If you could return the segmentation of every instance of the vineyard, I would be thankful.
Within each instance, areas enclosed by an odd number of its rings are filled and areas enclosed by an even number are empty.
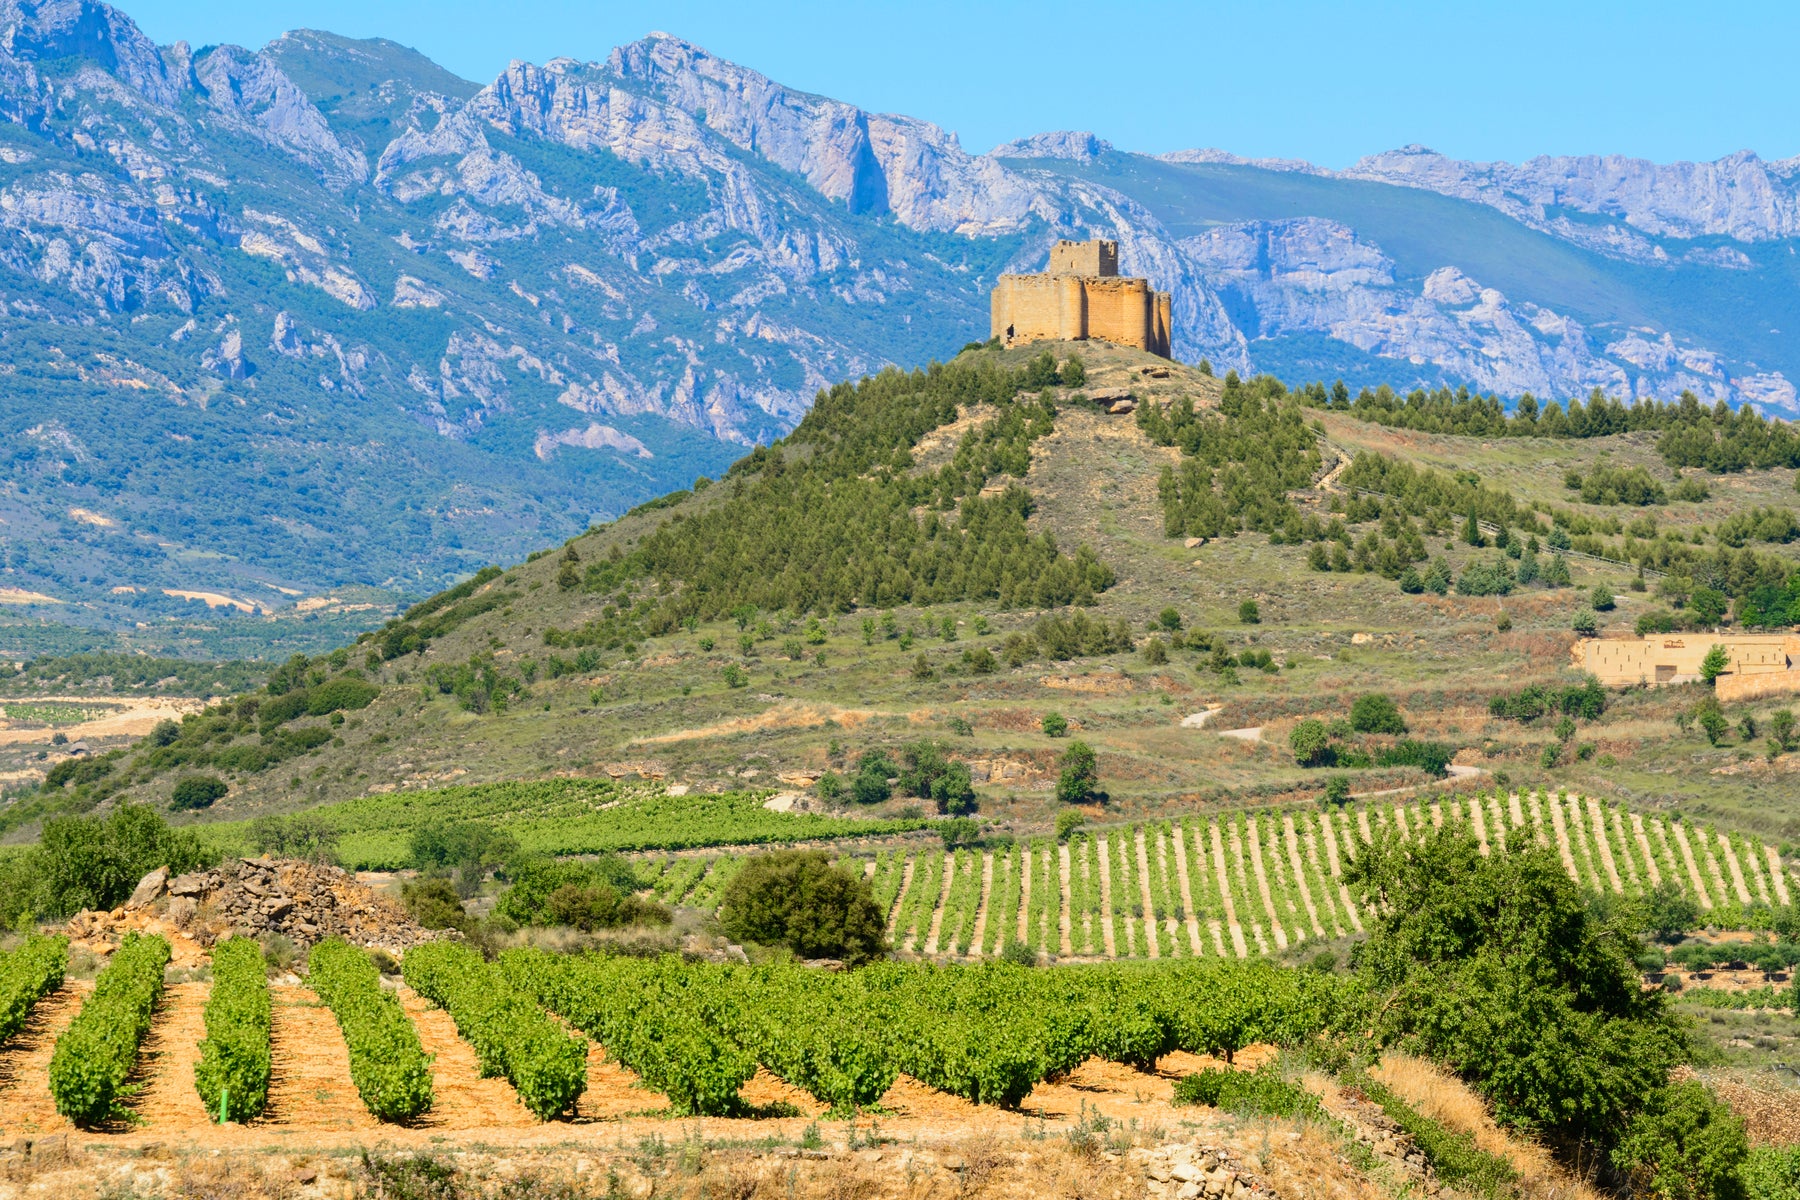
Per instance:
[[[389,870],[411,865],[410,838],[415,830],[430,823],[503,822],[525,851],[552,855],[780,843],[817,839],[882,836],[930,827],[925,819],[872,819],[774,811],[764,807],[768,792],[672,795],[658,785],[583,779],[500,783],[371,795],[314,810],[316,817],[339,835],[338,854],[347,867],[368,870]],[[228,853],[248,852],[249,822],[202,826],[203,834]]]
[[[1406,840],[1443,825],[1465,826],[1486,850],[1521,837],[1555,850],[1572,880],[1590,892],[1635,896],[1668,884],[1695,901],[1709,926],[1740,929],[1766,927],[1769,909],[1790,902],[1789,880],[1778,851],[1754,837],[1604,805],[1592,797],[1531,793],[1450,798],[1426,802],[1197,816],[1076,832],[1065,844],[1041,837],[990,850],[896,848],[851,861],[869,877],[895,949],[929,956],[992,957],[1013,941],[1047,955],[1081,959],[1247,957],[1362,933],[1369,912],[1343,882],[1344,870],[1363,846],[1387,832]],[[714,908],[742,856],[680,856],[648,863],[649,885],[661,902]]]
[[[254,942],[231,938],[214,948],[212,985],[185,1000],[203,1007],[206,1037],[193,1046],[187,1084],[209,1121],[253,1122],[267,1114],[271,1077],[282,1077],[294,1040],[271,1033],[271,1011],[291,1023],[299,1006],[332,1013],[345,1055],[343,1073],[370,1118],[404,1126],[430,1115],[448,1046],[427,1052],[421,1038],[435,1012],[447,1012],[480,1077],[505,1079],[518,1104],[539,1122],[574,1116],[596,1063],[584,1034],[643,1090],[641,1109],[679,1115],[756,1115],[740,1092],[761,1071],[827,1112],[845,1116],[878,1104],[902,1076],[975,1105],[1015,1108],[1038,1086],[1094,1059],[1146,1069],[1173,1052],[1231,1057],[1254,1043],[1284,1043],[1362,1022],[1359,985],[1351,978],[1251,962],[1091,965],[1039,972],[1004,963],[943,967],[887,962],[854,972],[824,973],[791,964],[745,966],[509,951],[494,965],[466,947],[439,942],[410,950],[401,965],[411,997],[383,982],[369,954],[339,941],[323,942],[311,953],[307,1000],[273,1008]],[[182,1022],[162,983],[170,947],[162,938],[131,935],[90,988],[74,987],[67,1028],[39,1031],[56,1048],[41,1078],[16,1066],[1,1083],[16,1114],[32,1107],[18,1093],[47,1088],[58,1113],[81,1128],[122,1130],[144,1117],[125,1103],[137,1087],[125,1087],[153,1030]],[[0,974],[32,985],[65,964],[68,945],[60,938],[36,938],[0,962]]]

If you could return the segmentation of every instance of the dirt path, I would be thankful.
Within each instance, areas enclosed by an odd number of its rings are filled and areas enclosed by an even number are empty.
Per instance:
[[[1516,830],[1523,830],[1528,824],[1518,792],[1509,792],[1507,798],[1508,807],[1511,820],[1511,827]]]
[[[1362,842],[1366,844],[1373,844],[1374,838],[1370,823],[1369,810],[1365,807],[1359,807],[1356,815],[1358,831]]]
[[[898,923],[901,914],[905,909],[905,902],[915,868],[916,858],[907,858],[902,868],[900,885],[896,893],[892,910],[888,916],[887,932],[889,941],[893,943],[898,933]]]
[[[1199,930],[1199,922],[1193,900],[1194,891],[1192,887],[1186,850],[1187,842],[1186,829],[1178,822],[1171,827],[1178,892],[1183,910],[1188,941],[1194,956],[1201,956],[1204,952]]]
[[[67,1132],[75,1127],[57,1112],[48,1087],[48,1068],[56,1040],[73,1021],[91,987],[91,983],[70,981],[37,1002],[22,1029],[0,1048],[0,1129],[9,1134],[35,1134]]]
[[[924,948],[927,955],[936,955],[939,951],[942,926],[949,908],[957,865],[953,854],[947,851],[943,857],[939,893],[931,915]]]
[[[1718,833],[1716,836],[1720,852],[1724,858],[1730,875],[1733,888],[1740,902],[1746,905],[1751,904],[1751,899],[1740,863],[1734,848],[1725,833]]]
[[[1614,836],[1625,865],[1626,880],[1631,890],[1638,891],[1641,887],[1641,877],[1638,869],[1637,858],[1632,849],[1632,840],[1626,829],[1623,815],[1620,810],[1614,808],[1611,812]]]
[[[1772,904],[1771,895],[1755,847],[1755,842],[1746,841],[1743,858],[1756,889],[1760,903],[1766,906]]]
[[[1679,885],[1683,871],[1681,867],[1681,857],[1674,846],[1674,841],[1669,836],[1669,826],[1659,817],[1651,817],[1651,831],[1656,837],[1656,843],[1664,850],[1661,854],[1661,866],[1669,878]]]
[[[1690,883],[1703,909],[1710,910],[1715,906],[1702,879],[1695,855],[1688,840],[1683,823],[1673,823],[1672,827],[1675,842],[1679,845],[1680,854],[1686,868]]]
[[[978,955],[982,953],[989,915],[989,908],[993,893],[994,867],[994,856],[992,852],[984,852],[982,859],[981,893],[975,922],[971,937],[971,951]]]
[[[630,1114],[654,1111],[668,1107],[667,1096],[642,1086],[640,1077],[607,1054],[600,1044],[590,1041],[587,1059],[587,1087],[576,1106],[576,1122],[615,1121]]]
[[[271,986],[272,1014],[271,1038],[272,1072],[268,1106],[256,1125],[303,1126],[310,1129],[372,1131],[384,1128],[367,1110],[351,1081],[348,1052],[332,1012],[308,990],[298,986]]]
[[[1572,843],[1579,848],[1579,862],[1584,866],[1588,882],[1594,891],[1603,892],[1606,886],[1598,859],[1596,843],[1584,814],[1580,797],[1567,795],[1559,793],[1559,804],[1565,808]]]
[[[1032,893],[1033,877],[1037,872],[1033,870],[1034,850],[1027,844],[1020,847],[1020,867],[1021,871],[1019,911],[1017,917],[1017,940],[1022,943],[1029,944],[1028,929]]]
[[[1113,918],[1110,862],[1111,854],[1111,842],[1104,836],[1097,837],[1099,885],[1101,896],[1101,928],[1105,953],[1109,959],[1118,957],[1115,926]]]
[[[1249,956],[1244,930],[1237,915],[1225,855],[1222,831],[1219,822],[1213,820],[1210,824],[1214,867],[1227,926],[1237,958],[1243,959]],[[1236,849],[1234,827],[1234,850]]]
[[[1624,885],[1616,862],[1604,813],[1597,798],[1591,796],[1584,798],[1589,828],[1593,832],[1598,848],[1602,866],[1615,893],[1620,894],[1624,893]]]
[[[1543,816],[1538,793],[1534,790],[1529,797],[1529,809],[1534,838],[1540,847],[1549,847],[1551,841],[1546,835]]]
[[[1775,892],[1777,902],[1782,905],[1790,904],[1790,896],[1784,868],[1781,862],[1778,851],[1775,847],[1765,845],[1764,850],[1770,873],[1771,882]]]
[[[1470,823],[1473,828],[1481,855],[1488,856],[1491,852],[1485,811],[1478,798],[1472,798],[1469,802]]]
[[[1729,894],[1725,879],[1712,844],[1705,831],[1697,828],[1694,836],[1694,840],[1705,863],[1706,869],[1713,886],[1713,894],[1723,902],[1728,900]]]
[[[1325,937],[1325,925],[1319,924],[1319,907],[1312,900],[1312,888],[1307,881],[1307,872],[1300,853],[1300,831],[1294,827],[1294,814],[1282,813],[1282,830],[1287,836],[1287,864],[1294,869],[1294,887],[1300,888],[1300,902],[1307,910],[1307,916],[1312,922],[1312,931],[1320,937]],[[1318,869],[1318,856],[1314,856],[1314,869]],[[1332,925],[1338,925],[1336,919],[1332,919]]]
[[[1303,849],[1291,815],[1284,817],[1291,850],[1295,853],[1295,871],[1301,885],[1301,893],[1314,922],[1315,930],[1321,938],[1326,935],[1318,919],[1317,904],[1322,903],[1332,923],[1334,937],[1342,937],[1343,933],[1327,892],[1323,892],[1315,901],[1310,884],[1307,880],[1308,872],[1302,870],[1302,863],[1310,865],[1310,876],[1322,882],[1323,874],[1320,867],[1316,837],[1310,815],[1304,817],[1306,824]]]
[[[1071,884],[1072,872],[1070,850],[1067,842],[1060,842],[1056,848],[1056,865],[1061,904],[1056,925],[1056,943],[1059,955],[1068,956],[1074,954],[1072,934],[1073,917]]]
[[[1148,957],[1159,960],[1162,956],[1161,938],[1158,933],[1145,833],[1143,827],[1135,829],[1131,848],[1136,858],[1138,888],[1143,915],[1142,921],[1147,944]]]
[[[133,1080],[143,1087],[128,1105],[149,1128],[161,1133],[215,1124],[217,1114],[209,1114],[195,1087],[195,1066],[199,1057],[198,1043],[205,1037],[204,1009],[211,990],[209,983],[168,984],[155,1012],[150,1029],[140,1049]]]
[[[1278,948],[1284,950],[1288,948],[1289,938],[1279,919],[1263,861],[1260,832],[1256,818],[1252,816],[1247,819],[1245,839],[1249,847],[1251,868],[1263,903],[1263,907],[1271,922],[1273,937]]]
[[[538,1122],[519,1101],[511,1085],[502,1077],[480,1078],[478,1061],[472,1048],[460,1038],[450,1015],[404,986],[397,992],[417,1031],[424,1050],[433,1057],[432,1068],[434,1099],[432,1107],[418,1122],[419,1127],[438,1129],[461,1129],[483,1127],[531,1127]]]
[[[1553,798],[1549,803],[1555,843],[1566,871],[1574,882],[1580,885],[1581,878],[1573,856],[1571,844],[1562,807]]]

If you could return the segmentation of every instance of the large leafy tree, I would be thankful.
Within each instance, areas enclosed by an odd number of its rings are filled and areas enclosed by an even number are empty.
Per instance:
[[[1383,915],[1358,955],[1359,972],[1372,994],[1378,1037],[1449,1065],[1492,1101],[1498,1119],[1564,1144],[1612,1146],[1689,1049],[1683,1028],[1660,994],[1643,991],[1632,957],[1637,944],[1629,927],[1592,916],[1553,852],[1516,844],[1483,855],[1473,836],[1449,831],[1414,845],[1388,839],[1358,858],[1349,877],[1366,888]]]
[[[721,921],[728,934],[737,939],[767,945],[786,946],[804,958],[840,958],[853,963],[867,962],[886,953],[883,912],[874,900],[870,883],[860,875],[833,866],[822,851],[780,851],[752,858],[727,886],[721,905]]]

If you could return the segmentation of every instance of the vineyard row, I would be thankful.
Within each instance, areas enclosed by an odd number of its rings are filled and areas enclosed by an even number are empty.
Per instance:
[[[1668,883],[1696,902],[1711,926],[1756,928],[1765,909],[1790,903],[1788,872],[1776,850],[1755,837],[1610,806],[1592,797],[1532,792],[1353,807],[1329,812],[1312,809],[1188,817],[1078,832],[1065,843],[1039,838],[992,850],[899,848],[845,861],[868,875],[895,949],[930,956],[971,958],[997,955],[1010,941],[1059,957],[1099,959],[1248,956],[1361,933],[1371,912],[1343,881],[1345,869],[1363,847],[1390,830],[1406,841],[1447,825],[1468,829],[1486,852],[1521,838],[1555,850],[1572,880],[1585,890],[1633,897]],[[665,903],[714,908],[743,856],[674,858],[653,864],[652,890]]]

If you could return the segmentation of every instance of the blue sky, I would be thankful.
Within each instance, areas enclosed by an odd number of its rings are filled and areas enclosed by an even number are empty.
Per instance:
[[[1800,5],[1663,3],[1331,3],[1303,0],[1256,4],[1176,3],[825,3],[756,4],[735,0],[581,3],[570,0],[258,0],[123,0],[122,6],[159,42],[261,44],[286,29],[305,26],[356,36],[383,36],[415,47],[458,73],[485,83],[511,59],[594,58],[655,28],[678,34],[790,85],[876,109],[924,117],[956,131],[971,151],[1048,128],[1091,128],[1123,149],[1152,152],[1211,145],[1245,155],[1295,157],[1341,168],[1365,154],[1416,141],[1461,158],[1519,160],[1539,153],[1620,153],[1659,160],[1710,159],[1744,148],[1773,159],[1800,154],[1800,91],[1791,84]]]

